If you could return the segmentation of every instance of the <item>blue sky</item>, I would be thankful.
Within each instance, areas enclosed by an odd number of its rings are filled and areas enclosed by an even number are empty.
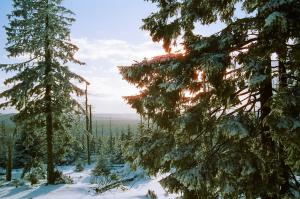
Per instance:
[[[157,55],[163,54],[164,52],[160,44],[152,42],[148,32],[140,30],[142,19],[146,17],[152,12],[156,10],[156,5],[140,0],[65,0],[64,5],[75,13],[76,20],[71,29],[71,36],[73,41],[80,49],[76,56],[77,58],[86,63],[86,66],[70,66],[73,71],[85,77],[91,82],[90,91],[90,99],[96,113],[133,113],[134,111],[123,101],[122,96],[133,94],[137,92],[135,88],[122,79],[117,70],[117,65],[130,65],[135,60],[141,60],[145,57],[150,58]],[[19,61],[16,59],[7,59],[5,50],[6,36],[3,26],[8,23],[6,15],[12,10],[12,0],[1,0],[0,5],[0,63],[9,63]],[[217,24],[205,28],[199,27],[199,32],[203,34],[210,34],[220,29],[223,25]],[[0,90],[6,89],[3,85],[4,79],[11,75],[0,71]],[[8,112],[13,111],[10,109],[0,112]]]

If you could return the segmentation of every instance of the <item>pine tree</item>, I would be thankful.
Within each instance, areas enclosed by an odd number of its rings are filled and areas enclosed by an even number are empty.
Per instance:
[[[14,164],[14,157],[15,159],[14,153],[15,149],[15,145],[17,138],[17,129],[15,125],[11,119],[11,115],[6,115],[0,118],[1,121],[0,126],[0,143],[1,147],[0,148],[1,156],[2,156],[0,160],[1,166],[3,166],[3,168],[6,168],[6,181],[11,181],[12,179],[12,170],[15,165]]]
[[[132,138],[133,136],[133,135],[130,125],[128,124],[127,128],[127,132],[126,137],[129,142]]]
[[[26,124],[21,127],[20,132],[20,139],[22,144],[20,149],[16,152],[20,153],[17,155],[22,157],[23,166],[23,170],[20,178],[24,178],[27,173],[30,173],[31,169],[36,167],[43,162],[45,154],[46,148],[46,143],[45,136],[39,132],[34,129],[38,128],[33,124],[32,125]]]
[[[300,119],[299,66],[300,54],[299,41],[300,36],[299,13],[300,4],[297,0],[286,1],[195,1],[172,1],[152,0],[160,9],[145,19],[143,28],[149,31],[154,41],[162,41],[167,52],[171,51],[172,45],[178,37],[183,37],[184,53],[168,54],[134,64],[128,67],[119,67],[123,77],[141,90],[140,95],[124,97],[132,107],[145,118],[150,118],[158,128],[143,128],[141,136],[132,146],[131,161],[146,167],[154,174],[160,171],[172,171],[171,175],[161,181],[171,192],[183,191],[186,198],[215,198],[220,196],[226,198],[297,198],[299,194],[299,183],[294,175],[300,172],[299,162],[300,150],[299,139]],[[207,37],[195,33],[194,29],[197,21],[206,26],[215,23],[218,19],[226,23],[226,27],[220,31]],[[235,10],[239,2],[246,16],[235,18]]]
[[[55,183],[54,170],[54,154],[53,145],[55,138],[63,134],[69,134],[69,130],[72,125],[73,117],[74,113],[81,109],[79,105],[71,96],[72,92],[78,95],[84,94],[83,91],[70,82],[71,79],[76,79],[81,82],[83,78],[71,72],[66,64],[70,63],[83,64],[73,57],[78,48],[70,42],[70,31],[69,27],[74,20],[72,17],[73,13],[69,10],[61,6],[62,0],[30,0],[26,1],[20,0],[13,0],[13,12],[8,16],[9,20],[9,25],[5,27],[8,41],[6,49],[11,57],[17,57],[23,55],[30,57],[30,60],[21,64],[7,65],[2,68],[7,72],[12,71],[17,74],[5,81],[5,85],[13,85],[11,88],[1,93],[0,97],[4,97],[8,99],[1,107],[14,106],[19,112],[14,119],[22,125],[28,126],[34,123],[34,131],[39,134],[46,134],[47,146],[47,179],[49,184]]]
[[[122,142],[126,140],[126,133],[125,135],[124,130],[122,127],[120,135],[120,141],[122,141]]]
[[[108,152],[109,154],[113,154],[114,150],[114,139],[112,130],[112,126],[111,119],[109,121],[109,137],[107,145],[108,147]]]
[[[86,138],[87,144],[86,142],[87,154],[87,161],[90,166],[91,161],[90,158],[90,128],[89,130],[90,126],[89,110],[88,99],[88,85],[90,84],[86,83],[85,94],[85,113],[86,129]]]
[[[132,143],[133,139],[133,131],[132,133],[131,128],[129,124],[128,124],[127,128],[127,132],[125,134],[123,130],[120,138],[122,151],[123,151],[123,157],[125,158],[127,154],[127,152]]]
[[[124,137],[125,134],[121,131],[121,135],[119,136],[115,136],[114,141],[114,149],[112,154],[109,155],[111,156],[110,159],[111,163],[116,164],[124,164],[124,152],[125,152],[123,147],[122,136],[124,139],[125,135]]]
[[[13,165],[12,156],[12,150],[13,144],[11,143],[12,141],[10,134],[5,124],[5,121],[2,121],[1,123],[1,127],[2,133],[4,136],[3,141],[4,139],[4,143],[6,146],[7,151],[6,156],[6,181],[11,181],[12,179],[12,169]]]

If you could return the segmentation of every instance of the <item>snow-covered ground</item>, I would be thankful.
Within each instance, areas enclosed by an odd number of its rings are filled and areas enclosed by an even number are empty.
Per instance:
[[[45,185],[45,182],[38,185],[32,186],[27,183],[24,185],[16,188],[16,187],[10,184],[6,184],[0,185],[0,198],[7,199],[29,199],[33,198],[48,199],[99,199],[97,198],[106,199],[144,199],[148,198],[146,195],[149,190],[153,190],[156,194],[159,199],[173,199],[177,196],[173,194],[167,194],[158,181],[160,180],[161,176],[154,178],[145,177],[142,173],[130,172],[128,165],[116,171],[121,175],[131,177],[134,175],[138,175],[140,177],[135,178],[135,180],[121,187],[112,189],[106,192],[99,194],[95,193],[93,188],[97,186],[96,184],[91,184],[91,171],[94,166],[87,166],[84,171],[80,172],[74,172],[74,166],[66,166],[64,167],[60,167],[64,174],[70,176],[73,180],[75,184],[51,185]],[[14,173],[14,177],[16,177],[20,174],[20,170],[16,170]]]

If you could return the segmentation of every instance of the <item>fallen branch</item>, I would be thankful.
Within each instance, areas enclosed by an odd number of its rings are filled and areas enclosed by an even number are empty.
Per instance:
[[[130,182],[134,180],[136,178],[134,177],[130,178],[129,178],[117,181],[107,185],[103,187],[96,187],[94,188],[95,192],[99,194],[99,193],[103,193],[109,190],[120,186],[124,183]]]

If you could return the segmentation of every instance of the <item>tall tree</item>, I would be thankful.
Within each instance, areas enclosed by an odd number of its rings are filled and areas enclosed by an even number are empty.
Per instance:
[[[6,180],[11,182],[12,178],[12,170],[14,166],[14,160],[15,156],[14,153],[15,149],[15,145],[17,138],[17,129],[15,125],[11,120],[11,116],[7,115],[0,117],[1,122],[0,131],[0,144],[4,150],[3,151],[3,159],[5,163],[5,164],[2,166],[6,168]]]
[[[87,148],[87,161],[90,166],[90,135],[89,130],[90,126],[89,119],[90,119],[89,117],[89,113],[88,96],[88,85],[90,84],[86,83],[85,94],[85,114],[86,128],[87,144],[86,142]]]
[[[90,136],[92,140],[90,142],[90,153],[89,151],[90,155],[92,150],[95,154],[95,139],[96,135],[93,134],[93,120],[92,109],[92,105],[89,105],[89,136]]]
[[[30,59],[29,61],[21,64],[7,65],[2,68],[7,72],[12,71],[17,74],[5,81],[5,85],[12,85],[11,88],[1,93],[0,97],[4,97],[8,100],[0,105],[3,107],[14,106],[18,111],[15,120],[23,125],[33,125],[35,127],[34,131],[46,134],[47,146],[47,180],[49,184],[55,183],[54,168],[54,154],[53,143],[55,138],[60,135],[64,135],[68,134],[73,120],[73,114],[81,109],[79,104],[71,97],[72,93],[81,95],[85,93],[72,83],[70,79],[75,79],[79,81],[84,81],[84,79],[69,70],[67,63],[84,64],[73,57],[78,48],[70,40],[70,31],[69,27],[74,20],[72,12],[61,5],[62,0],[30,0],[26,1],[20,0],[13,0],[13,12],[8,16],[9,20],[9,25],[5,27],[8,41],[6,49],[11,57],[16,57],[24,55]]]
[[[220,1],[196,0],[171,1],[152,0],[160,9],[145,19],[143,28],[149,31],[154,41],[162,41],[167,52],[171,52],[172,44],[181,36],[183,40],[184,52],[180,54],[170,54],[143,61],[127,67],[119,67],[123,77],[141,90],[139,95],[126,97],[127,102],[140,114],[154,122],[159,128],[143,128],[143,135],[132,146],[132,160],[146,167],[153,173],[161,171],[174,171],[161,182],[171,191],[183,191],[186,198],[215,198],[219,196],[227,198],[297,198],[299,193],[299,183],[294,175],[300,171],[298,156],[300,155],[299,134],[300,127],[299,56],[300,27],[299,23],[300,5],[299,1],[246,1],[238,0]],[[220,31],[207,37],[195,33],[195,24],[209,25],[218,21],[226,22],[226,27]],[[235,17],[235,10],[240,5],[246,15]]]
[[[114,138],[112,130],[112,123],[110,118],[109,120],[109,133],[108,144],[107,148],[108,146],[108,153],[112,154],[114,151],[114,143],[115,145],[114,140],[116,138]]]
[[[130,141],[132,139],[133,135],[133,133],[129,124],[128,123],[127,130],[127,134],[125,135],[128,141]]]
[[[6,162],[6,181],[10,181],[12,180],[12,176],[13,160],[13,138],[14,140],[12,133],[8,132],[8,130],[6,126],[5,121],[2,121],[1,124],[1,128],[3,136],[3,139],[4,143],[2,144],[5,144],[7,149]]]

